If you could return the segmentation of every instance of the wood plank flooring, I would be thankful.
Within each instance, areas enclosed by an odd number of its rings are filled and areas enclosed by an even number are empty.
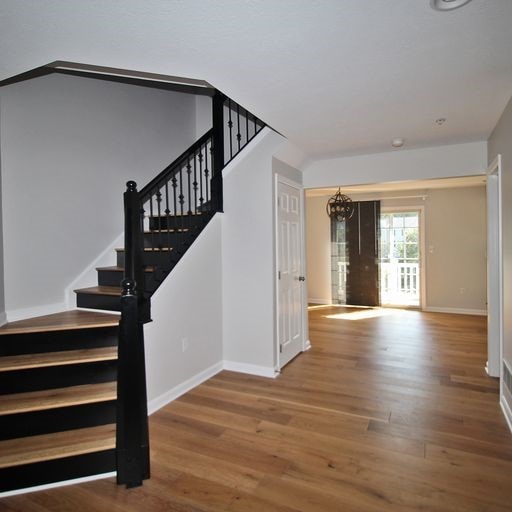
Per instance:
[[[509,512],[512,508],[512,437],[498,407],[498,382],[485,375],[486,345],[486,318],[412,311],[312,308],[310,312],[310,335],[312,349],[293,360],[275,380],[224,371],[154,414],[150,419],[152,478],[142,487],[126,491],[110,479],[1,499],[1,512],[89,511],[135,512],[139,510],[189,512],[225,511],[258,512],[398,512],[407,511],[464,512],[480,511]]]

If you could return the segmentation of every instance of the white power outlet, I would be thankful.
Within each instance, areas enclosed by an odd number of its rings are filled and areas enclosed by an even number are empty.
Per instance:
[[[187,339],[186,337],[182,339],[182,352],[186,352],[188,349],[188,337]]]

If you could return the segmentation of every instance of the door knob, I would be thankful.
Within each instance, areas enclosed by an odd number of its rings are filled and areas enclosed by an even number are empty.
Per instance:
[[[298,280],[301,281],[305,281],[305,277],[303,276],[299,276]]]

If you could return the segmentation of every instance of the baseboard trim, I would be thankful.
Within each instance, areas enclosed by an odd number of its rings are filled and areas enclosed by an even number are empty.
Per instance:
[[[60,302],[62,303],[57,303],[43,306],[6,311],[6,318],[7,322],[10,322],[47,315],[69,310],[70,309],[65,302]]]
[[[148,402],[148,414],[150,415],[187,392],[210,378],[220,372],[223,368],[223,362],[221,361],[200,372],[166,392]]]
[[[225,370],[248,374],[258,376],[266,377],[271,378],[275,378],[279,373],[275,368],[236,362],[224,360],[223,365],[223,369]]]
[[[512,410],[508,403],[507,402],[504,396],[501,396],[500,400],[500,404],[502,411],[504,415],[510,431],[512,432]]]
[[[311,343],[309,339],[307,339],[304,343],[303,351],[307,351],[311,349]]]
[[[483,316],[487,316],[487,311],[485,310],[474,309],[456,308],[447,308],[429,307],[425,307],[422,311],[429,312],[448,313],[455,314],[474,315]]]
[[[7,316],[5,312],[1,312],[0,315],[0,326],[4,325],[7,321]]]
[[[72,485],[93,481],[108,478],[115,477],[117,473],[115,472],[106,473],[62,481],[36,486],[21,489],[17,489],[12,491],[7,491],[0,494],[0,498],[14,496],[33,492],[46,490]]]
[[[308,297],[308,304],[331,305],[330,304],[332,303],[331,299],[315,299],[311,298],[310,300]]]

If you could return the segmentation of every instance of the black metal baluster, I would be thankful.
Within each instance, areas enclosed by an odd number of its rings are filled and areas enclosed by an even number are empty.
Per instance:
[[[166,217],[167,239],[167,243],[168,247],[171,247],[170,224],[170,220],[169,197],[169,193],[168,186],[169,182],[167,180],[165,183],[165,194],[166,206],[165,211]]]
[[[157,206],[158,218],[159,240],[159,247],[161,248],[163,247],[162,230],[162,224],[161,205],[162,197],[161,199],[162,193],[161,195],[160,189],[157,189],[156,196]],[[152,240],[151,247],[155,248],[156,243],[155,245]]]
[[[241,139],[240,120],[240,106],[241,105],[237,104],[237,134],[236,136],[238,144],[238,149],[237,153],[240,152],[241,148]]]
[[[180,208],[181,226],[181,230],[183,233],[184,229],[184,205],[183,184],[183,166],[180,167],[179,176],[179,187],[180,191],[179,198]]]
[[[245,115],[246,125],[246,139],[245,143],[246,145],[249,141],[249,123],[248,112],[245,108],[244,110],[245,112],[244,117]]]
[[[257,126],[257,120],[256,116],[253,115],[254,129],[254,136],[258,133]]]
[[[154,222],[153,213],[153,197],[151,193],[150,194],[149,202],[150,210],[150,231],[154,230],[153,229]]]
[[[173,201],[175,221],[177,220],[177,207],[178,203],[177,198],[177,180],[176,175],[174,175],[171,181],[173,189]]]
[[[191,188],[191,180],[192,166],[190,160],[190,155],[187,159],[187,167],[186,165],[187,173],[187,188],[188,194],[187,201],[188,205],[187,214],[189,217],[192,213],[191,208],[191,199],[192,195]],[[194,158],[194,164],[195,162],[195,156]]]
[[[197,192],[198,188],[197,177],[197,160],[198,159],[194,158],[194,184],[193,182],[194,190],[194,211],[196,215],[198,213],[197,206]],[[198,155],[197,153],[197,157],[199,160],[199,165],[200,171],[201,173],[202,165],[202,158],[203,160],[202,151],[202,146],[200,146],[199,151]]]
[[[228,119],[229,135],[230,155],[230,159],[234,158],[233,157],[233,140],[232,129],[233,125],[232,116],[231,103],[231,99],[228,99],[228,111],[229,121]]]
[[[209,170],[206,168],[204,172],[205,178],[205,180],[206,204],[208,204],[210,197],[209,191],[210,187],[209,178]],[[211,209],[211,206],[213,205],[208,205],[209,209]]]
[[[199,174],[199,182],[200,190],[199,205],[200,211],[203,211],[203,204],[204,200],[203,193],[203,178],[202,169]]]

